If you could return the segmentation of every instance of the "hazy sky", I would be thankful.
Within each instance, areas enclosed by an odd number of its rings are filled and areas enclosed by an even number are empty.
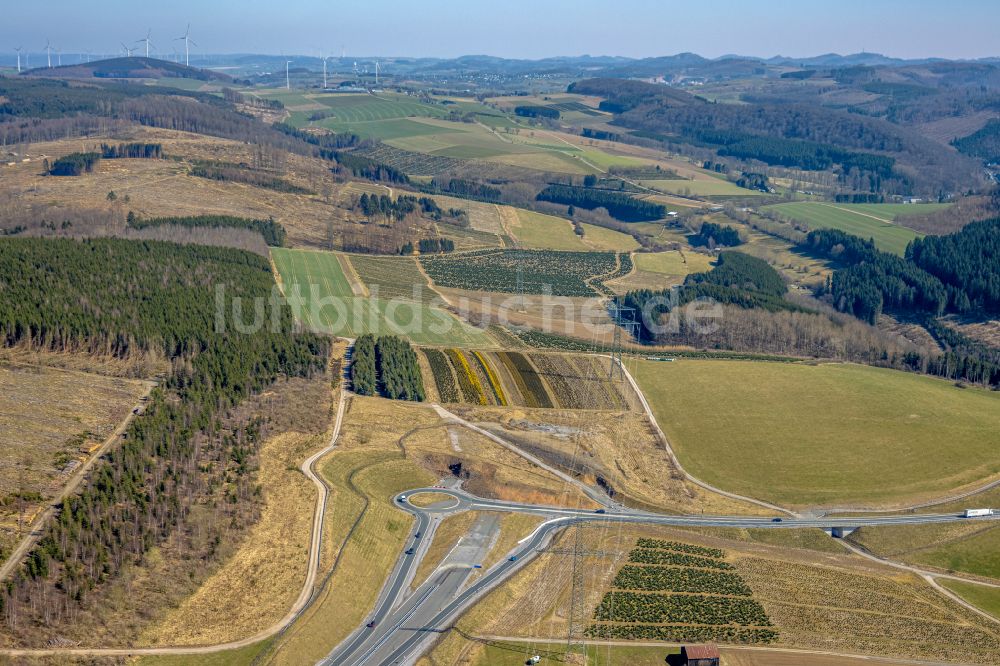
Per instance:
[[[971,58],[1000,55],[1000,0],[537,0],[357,0],[5,0],[0,15],[0,53],[9,53],[16,45],[40,52],[47,38],[64,52],[86,51],[105,54],[119,48],[119,42],[135,42],[152,27],[152,40],[159,54],[171,54],[188,21],[199,53],[252,52],[282,54],[339,54],[342,46],[349,55],[414,56],[450,56],[478,54],[528,58],[581,54],[643,57],[692,51],[712,58],[723,54],[810,56],[829,52],[850,53],[866,50],[901,57]]]

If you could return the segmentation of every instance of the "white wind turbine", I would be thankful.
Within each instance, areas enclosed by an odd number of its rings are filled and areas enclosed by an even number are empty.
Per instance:
[[[20,55],[22,50],[23,50],[23,47],[17,47],[14,49],[17,54],[17,70],[19,74],[21,71],[21,59]]]
[[[286,89],[290,89],[289,67],[290,62],[293,62],[289,60],[286,60]]]
[[[135,50],[130,48],[123,42],[122,41],[121,46],[125,53],[128,58],[132,57],[132,51]]]
[[[47,64],[48,68],[52,68],[51,58],[51,54],[52,48],[49,40],[47,38],[47,44],[46,42],[45,50],[47,54]]]
[[[184,35],[175,39],[174,41],[178,41],[183,40],[185,47],[185,65],[189,67],[189,45],[193,44],[198,47],[197,43],[190,39],[190,24],[188,24],[187,29]]]
[[[327,83],[327,63],[328,57],[324,55],[323,60],[323,89],[326,90],[328,86]]]
[[[137,41],[137,43],[145,43],[145,57],[149,58],[151,42],[150,38],[151,34],[151,29],[148,29],[146,37]]]

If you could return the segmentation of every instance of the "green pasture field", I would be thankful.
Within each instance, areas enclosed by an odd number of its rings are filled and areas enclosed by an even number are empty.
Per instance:
[[[990,521],[969,520],[945,525],[918,524],[908,525],[888,525],[876,527],[865,527],[850,535],[850,540],[877,555],[918,565],[924,565],[946,570],[966,573],[1000,580],[1000,524]],[[997,506],[990,501],[995,499],[989,492],[962,500],[957,506],[932,506],[925,509],[936,513],[958,512],[966,508]]]
[[[691,474],[720,488],[789,506],[876,506],[934,498],[980,483],[1000,472],[1000,450],[996,446],[996,434],[1000,429],[1000,394],[972,388],[961,389],[949,382],[925,376],[850,364],[805,364],[683,359],[672,362],[638,361],[635,376],[678,457]]]
[[[926,549],[914,555],[912,561],[929,565],[948,570],[963,571],[1000,580],[1000,525],[962,539],[950,541],[940,546]],[[969,498],[968,503],[975,504],[975,498]]]
[[[713,178],[700,180],[671,179],[653,180],[642,180],[641,184],[656,190],[669,194],[701,196],[759,196],[763,193],[740,187],[726,180]]]
[[[967,582],[941,578],[937,581],[943,586],[978,608],[1000,619],[1000,589]]]
[[[283,290],[297,317],[306,325],[317,330],[344,337],[356,337],[365,333],[402,335],[417,344],[471,347],[495,347],[490,337],[484,332],[460,321],[443,310],[408,301],[379,298],[355,297],[335,253],[272,248],[272,257],[281,278]],[[419,316],[419,326],[409,326]]]
[[[635,253],[633,260],[637,269],[672,276],[685,276],[692,273],[705,272],[710,270],[712,266],[712,260],[710,256],[690,251],[682,253],[674,250],[656,253]]]
[[[584,232],[584,243],[596,249],[629,252],[639,249],[640,245],[631,235],[604,227],[588,224],[583,224]]]
[[[908,242],[923,235],[892,222],[904,209],[915,214],[921,211],[932,212],[931,205],[877,204],[860,204],[856,205],[813,202],[796,202],[768,206],[765,210],[770,210],[794,219],[813,228],[827,228],[838,229],[867,239],[872,237],[877,247],[885,251],[903,255]]]
[[[515,209],[519,224],[512,230],[525,248],[576,251],[586,251],[591,250],[628,252],[636,249],[640,246],[631,235],[591,224],[583,224],[584,237],[577,236],[569,220],[554,216],[523,209]]]
[[[427,104],[406,96],[381,94],[377,95],[365,94],[319,94],[308,96],[311,100],[328,107],[339,123],[356,123],[410,117],[438,117],[447,115],[447,109],[443,106]]]
[[[855,212],[867,214],[890,221],[897,221],[905,216],[919,215],[936,212],[947,208],[952,205],[948,203],[927,203],[925,204],[833,204],[839,207]]]
[[[512,230],[525,248],[538,249],[577,251],[586,251],[590,249],[574,231],[572,225],[568,220],[557,217],[523,209],[515,209],[519,224]]]

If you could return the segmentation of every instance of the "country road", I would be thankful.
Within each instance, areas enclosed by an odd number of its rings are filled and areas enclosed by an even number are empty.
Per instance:
[[[412,595],[406,596],[409,570],[417,566],[421,552],[401,556],[386,587],[389,591],[369,618],[373,626],[359,628],[324,660],[324,664],[349,666],[401,664],[413,663],[442,631],[446,630],[459,614],[539,554],[559,530],[580,523],[627,523],[684,526],[785,529],[850,527],[964,522],[969,520],[998,521],[1000,514],[970,520],[959,513],[854,517],[846,518],[803,517],[781,518],[734,516],[700,516],[664,515],[619,507],[594,511],[483,499],[458,489],[434,487],[417,489],[395,496],[396,505],[416,516],[418,532],[431,522],[466,510],[527,513],[546,517],[545,521],[480,578],[463,589],[462,585],[478,562],[475,557],[444,562]],[[449,495],[455,500],[446,506],[417,507],[407,501],[409,496],[420,491]],[[474,542],[478,536],[474,527],[470,533]]]

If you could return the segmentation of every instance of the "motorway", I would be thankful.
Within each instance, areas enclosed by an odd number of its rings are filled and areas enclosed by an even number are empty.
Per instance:
[[[331,652],[322,663],[350,666],[412,664],[462,611],[512,575],[545,548],[559,530],[575,524],[588,523],[634,523],[655,525],[786,529],[803,528],[849,528],[869,526],[1000,520],[1000,514],[971,519],[958,514],[911,514],[882,516],[769,518],[765,517],[705,515],[666,515],[632,510],[608,502],[602,512],[483,499],[456,488],[417,488],[394,497],[395,505],[415,516],[413,534],[420,533],[422,538],[410,538],[407,543],[414,552],[401,555],[382,591],[374,611],[365,621],[373,625],[359,628]],[[482,515],[428,579],[410,593],[413,573],[427,549],[436,527],[445,517],[467,510],[490,512],[514,512],[538,515],[547,519],[499,561],[470,583],[469,579],[488,552],[498,527],[496,515]],[[407,497],[421,492],[451,495],[452,501],[421,508],[410,503]]]

